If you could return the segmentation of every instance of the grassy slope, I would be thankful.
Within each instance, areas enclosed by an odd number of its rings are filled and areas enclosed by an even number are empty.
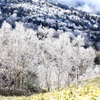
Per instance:
[[[23,96],[24,97],[5,97],[1,96],[0,99],[1,100],[100,100],[100,78],[94,78],[94,79],[82,81],[79,85],[79,88],[77,88],[74,86],[69,88],[65,87],[67,88],[63,88],[60,90],[58,90],[50,92],[44,94],[40,93],[42,94],[35,94],[31,96],[27,97]]]

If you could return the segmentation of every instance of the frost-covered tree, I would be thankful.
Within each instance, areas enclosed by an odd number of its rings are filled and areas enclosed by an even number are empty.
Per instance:
[[[86,49],[82,46],[84,46],[84,38],[83,38],[80,36],[78,36],[75,40],[74,39],[72,43],[73,47],[72,48],[74,52],[71,54],[74,55],[72,58],[73,69],[77,69],[75,70],[76,72],[76,78],[78,82],[79,80],[79,76],[83,74],[86,70],[88,67],[92,67],[93,69],[94,65],[94,60],[96,56],[95,51],[92,47],[90,47]]]
[[[94,67],[94,64],[95,52],[92,47],[86,49],[82,46],[84,46],[84,39],[80,36],[79,36],[73,40],[71,40],[69,35],[66,33],[59,35],[59,39],[53,39],[48,38],[43,41],[42,44],[43,45],[41,53],[43,56],[43,60],[41,64],[46,67],[44,74],[46,74],[46,78],[44,78],[45,82],[47,78],[48,80],[52,87],[52,85],[56,84],[56,86],[58,89],[65,84],[70,84],[70,82],[75,80],[79,81],[79,76],[83,74],[89,66],[90,67]],[[52,77],[50,79],[47,74],[48,74]],[[51,84],[50,82],[50,80],[52,80]],[[50,70],[47,70],[48,69]]]
[[[39,44],[40,46],[39,45],[40,48],[40,52],[39,67],[39,71],[38,69],[39,73],[40,79],[41,84],[40,82],[41,88],[46,87],[48,92],[49,91],[51,90],[51,83],[52,81],[51,76],[52,70],[53,72],[52,67],[53,67],[51,62],[52,62],[51,52],[47,51],[50,50],[52,50],[50,46],[51,43],[52,45],[51,40],[50,38],[50,40],[48,39],[44,40],[41,41],[41,39]]]
[[[54,88],[58,88],[58,89],[67,84],[70,85],[70,81],[71,82],[76,80],[77,82],[79,81],[79,77],[83,75],[86,71],[86,69],[90,67],[93,68],[94,66],[95,50],[91,47],[90,47],[86,49],[84,47],[84,40],[85,39],[80,36],[75,37],[74,36],[73,41],[68,34],[69,33],[65,33],[61,32],[57,38],[54,38],[51,36],[55,35],[55,32],[59,32],[51,29],[45,28],[42,29],[41,27],[36,31],[32,31],[34,30],[24,28],[22,24],[20,24],[16,23],[16,25],[15,29],[12,29],[8,23],[4,22],[2,27],[0,30],[0,80],[0,84],[2,87],[6,87],[10,89],[12,88],[16,89],[18,87],[21,89],[26,89],[32,91],[34,87],[38,87],[47,88],[48,92]],[[46,38],[39,39],[37,36],[38,31],[39,34],[45,36],[50,33],[51,35],[46,37]]]
[[[1,41],[0,42],[0,65],[1,74],[0,72],[2,83],[0,80],[1,85],[10,89],[14,87],[14,89],[18,89],[18,86],[21,89],[26,89],[31,85],[35,87],[39,83],[36,83],[37,73],[37,68],[38,54],[37,40],[38,40],[36,36],[34,31],[25,29],[22,24],[16,24],[16,27],[13,31],[10,26],[10,25],[5,22],[4,21],[2,28],[0,30],[0,37]]]

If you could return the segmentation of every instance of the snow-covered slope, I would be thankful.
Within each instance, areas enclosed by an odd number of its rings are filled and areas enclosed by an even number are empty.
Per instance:
[[[88,45],[95,45],[93,46],[97,49],[99,49],[100,39],[100,16],[93,14],[91,14],[84,12],[78,10],[73,8],[73,7],[60,4],[61,3],[52,2],[48,0],[16,0],[13,2],[11,2],[8,0],[8,3],[1,2],[0,5],[0,26],[1,26],[3,21],[5,20],[12,25],[12,28],[16,27],[15,26],[15,22],[18,21],[16,22],[20,21],[23,22],[25,27],[30,28],[32,28],[36,30],[38,29],[38,26],[42,25],[43,27],[47,27],[52,28],[56,30],[62,30],[66,32],[70,32],[74,34],[74,36],[78,36],[76,35],[80,34],[84,36],[85,36],[87,46]]]

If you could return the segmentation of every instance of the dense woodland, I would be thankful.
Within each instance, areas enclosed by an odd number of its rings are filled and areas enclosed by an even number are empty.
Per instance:
[[[62,87],[68,85],[69,87],[71,83],[75,81],[78,86],[78,82],[87,76],[87,74],[94,70],[96,66],[94,62],[96,56],[96,52],[92,47],[86,48],[84,48],[84,37],[80,36],[75,37],[77,38],[71,39],[71,37],[65,32],[66,33],[62,32],[61,33],[58,38],[56,38],[52,37],[53,33],[53,29],[49,29],[41,27],[38,28],[38,31],[33,31],[32,29],[28,29],[24,27],[22,23],[16,23],[16,28],[12,29],[10,25],[6,22],[4,22],[3,25],[0,30],[0,56],[0,72],[1,70],[0,77],[0,82],[1,89],[14,90],[18,91],[19,90],[23,92],[24,93],[38,92],[43,90],[50,91],[55,89],[59,89]],[[50,33],[47,38],[38,39],[37,35],[38,33]]]
[[[99,41],[100,43],[100,37],[99,33],[100,29],[100,17],[99,15],[91,14],[81,11],[78,10],[72,7],[66,5],[58,4],[51,3],[44,0],[32,0],[32,2],[26,2],[25,0],[21,0],[24,2],[18,1],[11,3],[9,0],[9,3],[0,3],[0,28],[4,20],[11,24],[12,28],[15,28],[15,22],[23,22],[25,27],[35,29],[33,30],[37,30],[39,25],[43,25],[41,26],[46,27],[52,28],[56,30],[62,30],[65,32],[71,32],[75,37],[80,34],[84,36],[86,41],[86,45],[89,46],[95,46],[93,47],[97,50],[100,50]]]

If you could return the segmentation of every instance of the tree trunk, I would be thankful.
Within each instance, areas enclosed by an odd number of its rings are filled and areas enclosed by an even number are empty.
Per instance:
[[[76,74],[77,81],[76,85],[78,88],[79,78],[79,69],[77,67],[77,76]]]
[[[68,87],[70,87],[70,77],[68,73]]]

